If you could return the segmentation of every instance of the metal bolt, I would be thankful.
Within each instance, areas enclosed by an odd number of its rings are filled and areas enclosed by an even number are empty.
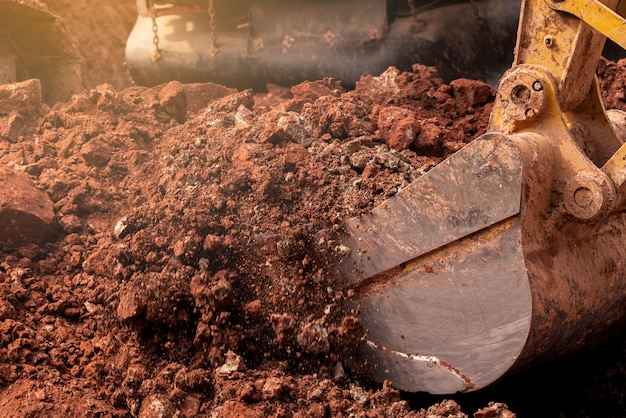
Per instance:
[[[583,186],[577,189],[574,193],[574,202],[581,208],[587,208],[593,203],[594,199],[594,193],[588,188]]]
[[[612,209],[615,199],[615,190],[611,182],[605,174],[598,170],[598,172],[580,172],[568,180],[563,192],[563,200],[566,210],[572,215],[582,221],[589,221],[598,219],[608,215]]]
[[[555,44],[554,36],[548,35],[544,38],[544,44],[545,44],[547,48],[553,48]]]
[[[519,106],[525,106],[531,98],[531,93],[527,86],[523,84],[519,84],[513,88],[511,92],[511,99],[513,103]]]

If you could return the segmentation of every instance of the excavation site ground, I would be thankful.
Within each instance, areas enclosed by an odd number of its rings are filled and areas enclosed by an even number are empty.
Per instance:
[[[97,4],[83,0],[46,0],[51,13],[61,16],[83,55],[83,90],[64,102],[43,103],[36,80],[0,86],[0,207],[36,206],[41,223],[20,237],[4,238],[0,254],[0,416],[7,417],[457,417],[497,418],[526,417],[623,417],[626,406],[626,334],[619,330],[588,350],[513,374],[487,389],[464,395],[437,396],[402,392],[364,377],[352,363],[364,332],[356,313],[349,308],[352,295],[331,262],[317,255],[315,238],[319,232],[337,229],[347,218],[366,213],[486,131],[496,91],[481,80],[459,79],[444,83],[435,68],[416,64],[405,72],[392,67],[380,74],[364,75],[353,89],[332,78],[308,81],[289,87],[269,85],[266,92],[235,89],[211,83],[182,84],[176,81],[152,87],[133,85],[124,67],[124,44],[136,16],[135,2],[118,0]],[[601,60],[598,73],[605,107],[626,110],[626,61]],[[25,200],[16,202],[9,198],[17,186]]]

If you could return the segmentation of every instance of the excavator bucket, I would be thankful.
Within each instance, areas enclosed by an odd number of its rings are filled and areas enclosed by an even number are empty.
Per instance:
[[[339,259],[339,270],[354,291],[354,307],[366,331],[366,340],[353,366],[376,380],[390,382],[399,389],[443,394],[471,391],[486,387],[508,373],[597,343],[626,322],[626,213],[626,145],[622,146],[625,116],[623,112],[610,112],[610,121],[601,102],[594,73],[606,37],[610,35],[623,48],[626,44],[623,32],[624,18],[614,12],[618,2],[525,0],[523,4],[514,66],[501,80],[488,133],[466,146],[368,214],[349,220],[339,234],[325,239]]]
[[[0,0],[0,83],[10,83],[34,79],[40,79],[43,99],[48,105],[60,100],[66,100],[82,89],[81,65],[82,59],[64,24],[61,19],[52,15],[44,4],[38,1]]]
[[[462,76],[496,82],[503,70],[510,67],[520,1],[484,0],[462,1],[338,0],[181,0],[175,1],[137,0],[139,15],[126,45],[126,62],[132,78],[141,85],[155,85],[175,79],[184,82],[210,81],[234,87],[264,89],[267,83],[291,85],[307,80],[333,77],[352,87],[362,74],[379,74],[391,66],[407,69],[414,63],[439,66],[441,76],[448,80]]]
[[[532,299],[522,240],[522,220],[520,215],[524,170],[520,151],[510,139],[497,135],[481,137],[455,154],[369,214],[349,221],[339,242],[350,255],[339,264],[341,272],[355,288],[360,318],[368,332],[367,343],[363,348],[360,367],[377,380],[388,380],[401,390],[452,393],[482,387],[498,378],[511,367],[522,351],[531,326]]]
[[[443,394],[476,390],[488,386],[510,371],[529,366],[589,345],[624,322],[623,306],[626,301],[624,230],[626,218],[623,213],[613,214],[599,223],[591,223],[572,218],[552,207],[551,176],[558,159],[553,156],[547,139],[536,135],[510,137],[490,133],[476,140],[367,215],[349,220],[341,236],[335,238],[344,253],[350,254],[339,263],[341,272],[355,290],[355,307],[368,334],[356,367],[376,380],[392,382],[398,389]]]

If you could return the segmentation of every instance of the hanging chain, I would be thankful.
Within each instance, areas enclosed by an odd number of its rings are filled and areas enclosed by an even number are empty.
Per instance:
[[[481,17],[478,5],[475,0],[470,0],[470,3],[472,7],[474,15],[477,20],[480,29],[484,28],[486,25],[484,19]]]
[[[216,55],[219,51],[217,47],[217,35],[215,13],[214,4],[214,0],[209,0],[209,5],[208,9],[210,32],[210,47],[209,52],[212,57]]]
[[[442,0],[432,0],[425,3],[419,2],[423,4],[416,5],[414,0],[408,0],[408,4],[411,16],[415,19],[415,21],[418,26],[418,28],[422,28],[424,24],[419,18],[419,14],[430,9]]]
[[[214,0],[209,0],[208,5],[208,9],[210,32],[210,43],[209,52],[211,56],[215,56],[219,52],[217,46],[217,34],[215,14],[214,4]],[[161,58],[161,51],[159,45],[158,25],[156,20],[157,14],[153,8],[151,15],[153,39],[153,43],[154,47],[151,53],[151,59],[155,62]]]
[[[408,4],[410,11],[411,16],[417,20],[418,11],[417,10],[414,0],[408,0]]]
[[[161,57],[161,52],[159,46],[158,26],[156,19],[156,12],[152,9],[151,18],[152,22],[153,42],[154,47],[151,53],[151,58],[153,62],[158,61]]]

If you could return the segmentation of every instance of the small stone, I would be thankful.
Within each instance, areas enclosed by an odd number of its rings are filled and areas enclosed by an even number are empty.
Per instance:
[[[295,331],[296,322],[293,316],[289,314],[285,313],[283,314],[271,314],[270,321],[276,334],[276,340],[279,345],[283,345],[287,343],[292,337]]]
[[[55,218],[53,204],[47,194],[35,188],[27,175],[5,166],[0,166],[0,249],[7,250],[28,244],[46,242],[54,238]]]
[[[187,103],[186,92],[183,84],[178,81],[171,81],[164,86],[158,93],[161,108],[169,115],[174,118],[177,122],[182,123],[185,121],[187,113]]]
[[[501,403],[490,402],[487,407],[480,410],[474,413],[474,418],[516,418],[516,414],[508,410],[508,405]]]
[[[155,394],[147,397],[142,401],[138,416],[140,418],[168,418],[174,416],[176,410],[173,404],[165,395]]]
[[[113,153],[113,148],[100,137],[97,137],[82,145],[80,152],[81,157],[90,165],[98,167],[103,167],[111,160]]]
[[[277,399],[283,392],[285,388],[283,384],[282,379],[278,377],[269,377],[265,382],[262,389],[262,396],[264,400],[270,400]]]
[[[328,331],[315,322],[311,322],[304,325],[296,337],[297,341],[301,348],[313,354],[324,354],[330,352],[330,344],[328,338]]]
[[[14,319],[16,315],[16,310],[14,306],[9,302],[3,299],[0,299],[0,321],[3,321],[9,319]]]
[[[216,370],[217,375],[221,377],[226,377],[237,371],[242,371],[246,370],[242,357],[233,352],[229,350],[225,356],[225,363]]]
[[[313,101],[323,96],[329,96],[327,95],[338,96],[335,92],[326,86],[323,85],[318,82],[305,81],[305,82],[296,85],[291,87],[291,92],[295,99],[300,99],[298,100],[307,99]]]
[[[413,143],[420,130],[419,120],[408,110],[398,107],[390,106],[380,110],[378,120],[378,125],[381,137],[389,147],[400,151],[409,148]]]
[[[130,223],[129,225],[128,218],[124,216],[116,222],[113,233],[116,238],[120,239],[126,236],[130,233],[132,233],[134,229]]]
[[[293,167],[300,163],[304,162],[309,156],[309,154],[305,147],[299,144],[293,143],[289,143],[285,149],[284,158],[284,162],[285,166],[289,167]]]
[[[425,123],[422,127],[420,132],[415,141],[415,148],[420,154],[428,156],[440,156],[442,152],[443,138],[443,132],[442,128],[433,123]]]
[[[450,86],[453,88],[455,100],[467,103],[470,106],[475,106],[485,104],[492,100],[495,96],[495,91],[487,84],[481,81],[461,78],[450,82]]]

